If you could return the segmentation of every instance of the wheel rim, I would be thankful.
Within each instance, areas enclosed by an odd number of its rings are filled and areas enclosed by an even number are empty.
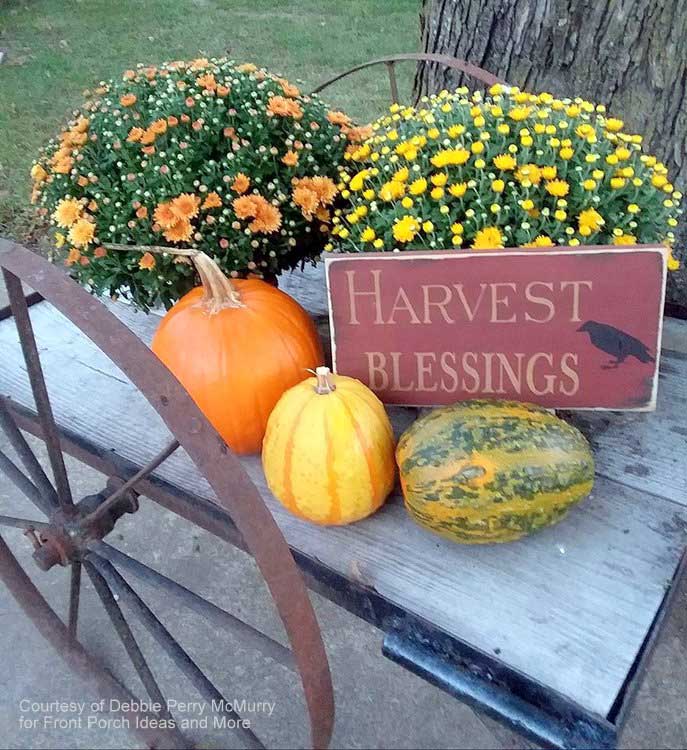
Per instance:
[[[108,559],[117,552],[102,546],[102,523],[134,510],[132,488],[181,445],[213,488],[219,506],[229,514],[265,580],[292,647],[293,661],[299,671],[309,714],[312,747],[327,747],[333,729],[334,703],[330,672],[321,635],[304,583],[285,540],[257,490],[239,462],[173,376],[148,348],[99,302],[50,264],[18,245],[0,240],[0,263],[7,286],[55,482],[53,488],[0,397],[0,421],[28,476],[0,452],[0,467],[50,520],[46,523],[0,515],[0,525],[24,527],[36,546],[34,557],[44,569],[56,564],[71,564],[70,603],[66,636],[80,662],[93,666],[93,659],[85,663],[76,636],[82,563],[146,688],[160,692],[139,657],[140,649],[131,640],[107,592],[124,596],[168,653],[175,650],[144,603]],[[128,482],[110,488],[108,498],[90,511],[74,504],[64,464],[59,437],[40,366],[40,361],[21,284],[23,280],[76,326],[130,378],[178,439]],[[51,643],[64,647],[64,625],[43,600],[43,605],[35,605],[36,588],[3,542],[5,554],[0,557],[0,575],[22,607]],[[192,682],[198,687],[203,683],[188,655],[175,652]],[[203,528],[208,528],[200,510],[189,505],[182,515]],[[256,737],[242,736],[249,745],[260,746]],[[207,696],[215,688],[204,684]],[[165,737],[164,743],[175,742],[175,737]],[[290,659],[281,652],[282,664]],[[281,653],[276,643],[274,654]]]

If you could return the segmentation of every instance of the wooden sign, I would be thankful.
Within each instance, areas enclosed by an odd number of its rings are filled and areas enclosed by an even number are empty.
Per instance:
[[[385,403],[420,406],[442,405],[469,398],[509,398],[537,403],[550,408],[634,410],[655,409],[667,255],[663,246],[640,246],[630,250],[616,247],[561,248],[554,250],[513,250],[482,252],[437,251],[329,256],[326,261],[334,371],[363,380]]]

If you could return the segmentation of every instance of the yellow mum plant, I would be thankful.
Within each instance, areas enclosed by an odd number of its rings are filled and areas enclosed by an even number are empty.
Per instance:
[[[536,95],[496,84],[485,96],[463,88],[422,99],[418,107],[391,106],[390,113],[373,124],[373,135],[360,145],[349,147],[338,185],[348,206],[337,211],[328,250],[345,251],[463,248],[476,251],[509,247],[575,246],[583,244],[628,246],[639,243],[673,243],[681,196],[668,179],[666,166],[642,151],[642,136],[625,133],[623,120],[607,116],[605,107],[579,99],[557,99],[547,93]],[[668,267],[674,270],[679,264],[670,254]]]

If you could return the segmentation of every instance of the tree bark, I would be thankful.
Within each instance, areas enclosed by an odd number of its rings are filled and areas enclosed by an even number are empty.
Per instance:
[[[656,155],[668,165],[670,180],[682,191],[687,185],[687,2],[678,0],[424,0],[420,19],[423,50],[449,55],[469,61],[530,92],[547,91],[559,96],[579,96],[607,106],[610,113],[626,121],[628,130],[645,135],[645,150]],[[461,85],[478,86],[455,71],[420,63],[415,80],[415,96]],[[675,255],[683,260],[681,270],[669,275],[668,301],[681,306],[687,315],[687,221],[683,218],[678,228]]]

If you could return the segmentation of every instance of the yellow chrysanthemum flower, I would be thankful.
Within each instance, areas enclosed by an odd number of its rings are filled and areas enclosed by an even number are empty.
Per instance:
[[[493,158],[493,163],[496,168],[505,171],[509,171],[514,169],[517,165],[517,160],[510,154],[500,154]]]
[[[82,213],[82,206],[80,202],[73,198],[67,198],[60,201],[57,205],[52,217],[57,225],[63,228],[70,228],[80,217]]]
[[[448,175],[442,172],[442,173],[433,174],[430,179],[431,179],[431,183],[435,186],[441,187],[445,186],[448,179]]]
[[[428,184],[426,178],[418,178],[412,182],[409,186],[409,192],[413,195],[421,195],[426,191]]]
[[[505,188],[505,182],[500,179],[496,179],[492,181],[491,186],[493,191],[499,193],[503,192]]]
[[[456,138],[465,133],[465,126],[461,124],[457,124],[450,127],[447,131],[447,135],[451,138]]]
[[[515,176],[518,181],[524,184],[528,183],[534,185],[538,185],[542,179],[541,171],[537,165],[529,163],[521,166],[515,171]]]
[[[508,116],[515,121],[523,121],[529,117],[531,110],[529,107],[514,107],[508,112]]]
[[[500,229],[497,227],[486,227],[477,231],[473,240],[471,247],[476,250],[487,249],[502,249],[504,246],[504,239]]]
[[[468,185],[465,181],[460,183],[455,183],[449,186],[448,190],[450,194],[454,197],[459,198],[464,196],[467,190]]]
[[[376,235],[375,231],[371,226],[367,226],[361,233],[360,237],[361,241],[366,243],[374,241],[376,239]]]
[[[458,165],[462,165],[466,163],[470,156],[470,151],[463,148],[458,148],[456,149],[443,149],[431,158],[431,163],[438,168],[443,168],[447,166]]]
[[[368,169],[363,169],[357,173],[350,179],[349,184],[349,189],[355,191],[359,191],[363,189],[365,180],[368,179],[370,173]]]
[[[554,242],[549,236],[545,235],[539,235],[532,241],[524,244],[522,247],[534,248],[535,247],[550,247],[554,246]]]
[[[637,238],[631,234],[626,234],[624,233],[613,237],[613,245],[633,245],[637,243]]]
[[[570,187],[567,181],[560,179],[554,179],[552,180],[548,180],[545,185],[545,190],[552,195],[561,198],[565,197],[569,192]]]
[[[379,197],[384,201],[392,201],[400,198],[404,195],[406,187],[404,183],[394,180],[390,180],[381,187],[379,193]]]
[[[74,223],[71,227],[68,234],[69,240],[71,244],[78,248],[86,246],[93,240],[95,233],[95,225],[87,219],[81,218]]]
[[[416,218],[410,215],[406,215],[394,222],[393,229],[393,237],[399,242],[406,243],[412,241],[420,230],[420,224]]]
[[[592,208],[581,211],[578,217],[578,226],[582,234],[584,229],[588,229],[590,235],[593,231],[597,231],[603,226],[605,222],[601,214]]]

